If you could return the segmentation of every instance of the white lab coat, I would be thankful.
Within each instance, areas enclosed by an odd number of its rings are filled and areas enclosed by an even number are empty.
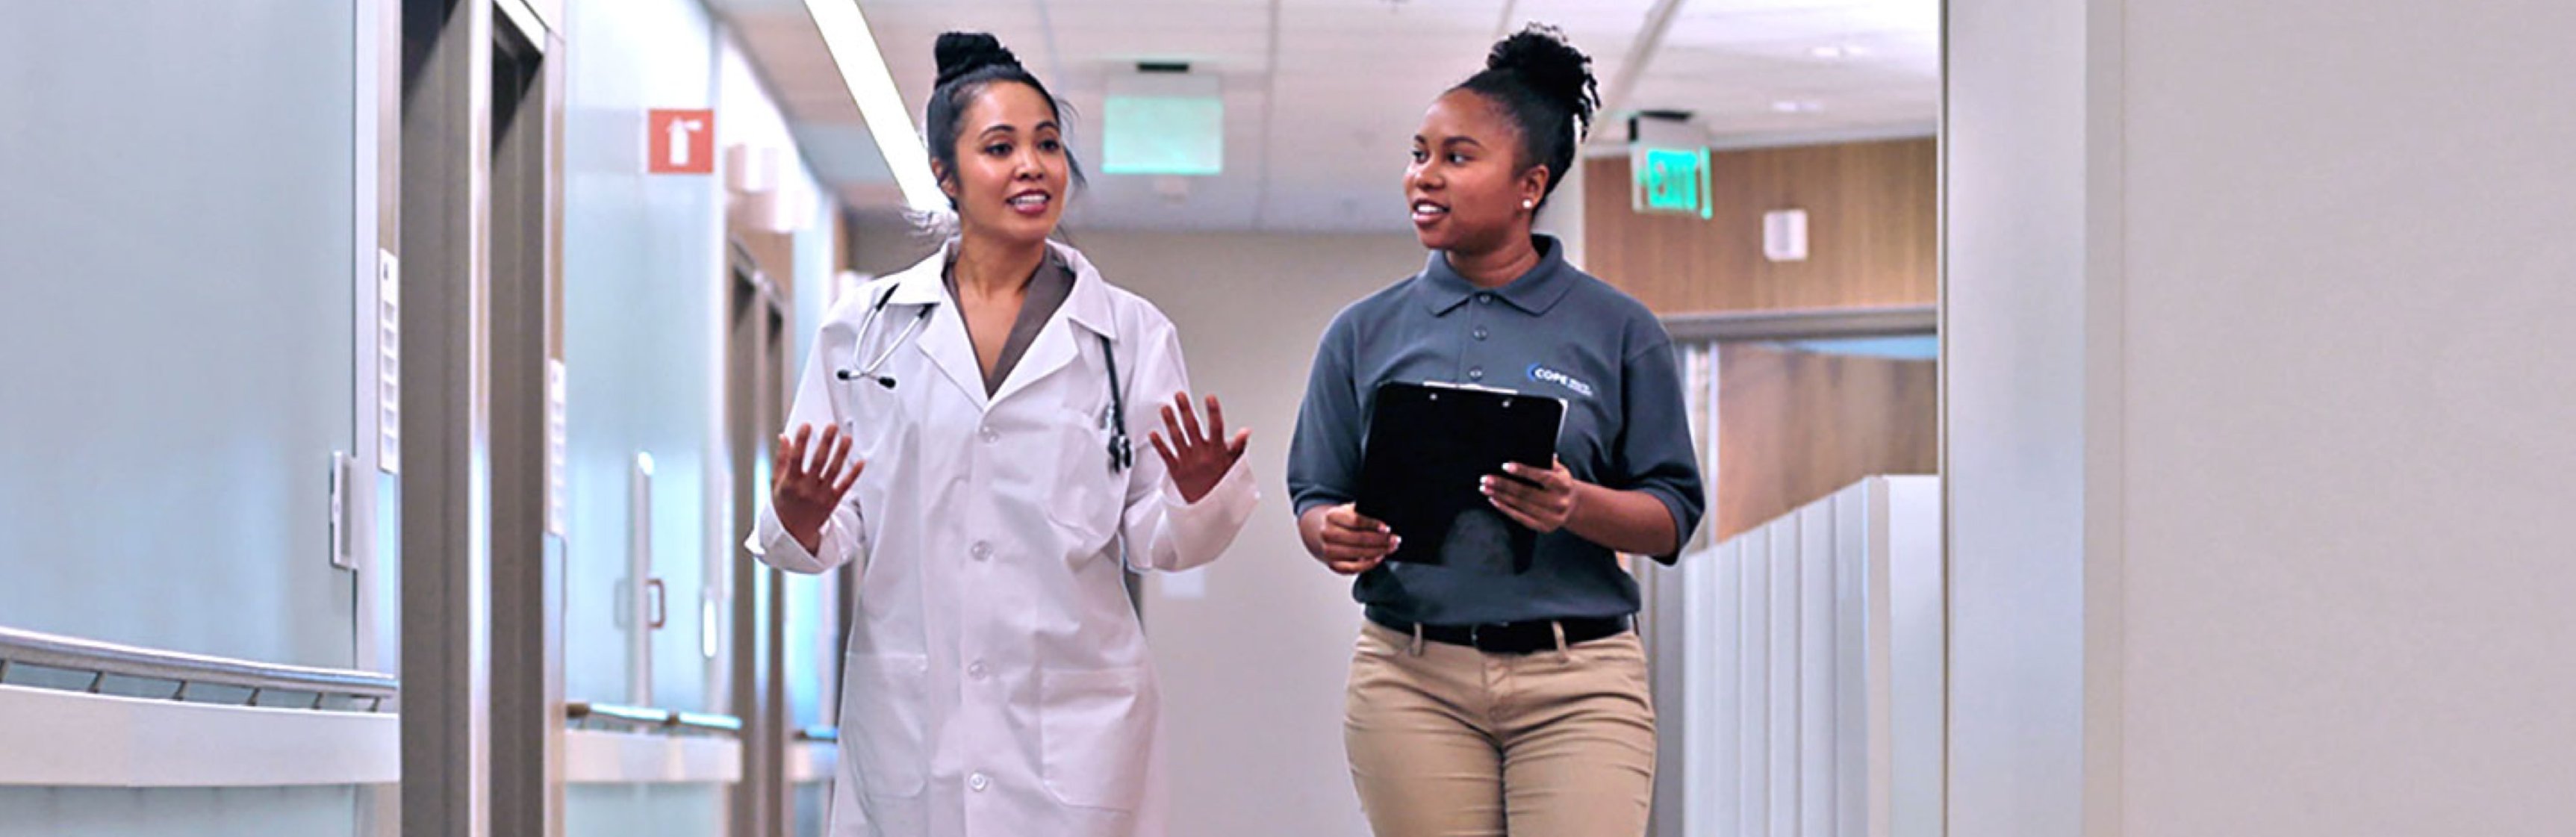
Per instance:
[[[1184,504],[1147,437],[1174,394],[1190,387],[1175,329],[1154,305],[1106,283],[1077,251],[1054,244],[1076,273],[1073,289],[990,400],[966,329],[941,279],[953,241],[938,254],[840,301],[824,319],[787,425],[838,423],[867,467],[809,554],[764,506],[748,545],[770,566],[816,574],[855,560],[861,573],[840,705],[840,754],[827,832],[834,837],[1162,837],[1165,804],[1156,689],[1144,636],[1124,589],[1119,554],[1138,569],[1174,571],[1206,564],[1230,546],[1260,495],[1241,461],[1198,504]],[[1124,473],[1109,468],[1109,379],[1099,335],[1113,342],[1135,457]],[[893,377],[896,387],[835,375],[873,361],[890,348],[879,374]],[[887,306],[865,334],[858,333],[869,307],[891,287]],[[931,314],[904,336],[926,304]]]

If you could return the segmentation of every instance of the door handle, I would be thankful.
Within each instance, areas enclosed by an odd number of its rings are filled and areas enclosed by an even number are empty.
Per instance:
[[[663,579],[651,578],[646,583],[648,594],[648,611],[650,615],[646,628],[653,630],[661,630],[667,623],[667,592]]]

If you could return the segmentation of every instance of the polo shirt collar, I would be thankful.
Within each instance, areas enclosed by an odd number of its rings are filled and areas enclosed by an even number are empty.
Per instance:
[[[1443,315],[1481,293],[1489,292],[1516,308],[1533,315],[1544,314],[1571,289],[1572,268],[1564,261],[1562,244],[1551,235],[1532,235],[1533,244],[1540,254],[1540,262],[1505,286],[1487,291],[1452,270],[1444,251],[1433,251],[1428,258],[1419,287],[1419,297],[1434,315]]]

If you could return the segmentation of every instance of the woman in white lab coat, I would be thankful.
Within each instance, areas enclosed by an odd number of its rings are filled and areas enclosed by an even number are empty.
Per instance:
[[[811,574],[855,562],[860,579],[840,704],[841,754],[827,832],[835,837],[1160,837],[1164,767],[1157,739],[1157,694],[1142,631],[1125,592],[1123,569],[1175,571],[1211,562],[1235,537],[1259,496],[1242,458],[1248,432],[1227,436],[1220,405],[1210,396],[1203,428],[1194,409],[1175,328],[1150,302],[1107,284],[1078,251],[1049,241],[1076,173],[1064,145],[1057,101],[990,35],[949,33],[938,41],[939,80],[924,121],[937,177],[959,216],[959,234],[914,268],[865,285],[826,316],[775,455],[771,505],[760,514],[750,545],[769,565]],[[1150,450],[1130,449],[1127,428],[1149,429]]]

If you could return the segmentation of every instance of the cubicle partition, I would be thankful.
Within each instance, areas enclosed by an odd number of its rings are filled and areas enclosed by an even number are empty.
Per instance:
[[[1664,798],[1666,817],[1678,809],[1680,833],[1698,837],[1935,837],[1942,834],[1944,608],[1939,479],[1931,476],[1870,477],[1780,518],[1684,557],[1671,583],[1682,606],[1679,651],[1658,661],[1668,666],[1679,660],[1678,687],[1660,695],[1681,748],[1664,762],[1678,769],[1679,794]]]

